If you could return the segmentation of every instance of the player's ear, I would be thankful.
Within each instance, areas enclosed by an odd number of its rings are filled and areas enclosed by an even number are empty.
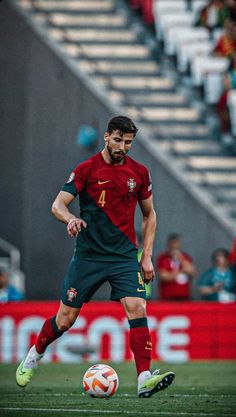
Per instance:
[[[106,131],[104,134],[104,141],[107,142],[109,138],[109,133]]]

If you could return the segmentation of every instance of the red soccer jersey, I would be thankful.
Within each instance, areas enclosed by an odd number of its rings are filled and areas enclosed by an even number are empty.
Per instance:
[[[104,259],[104,257],[110,256],[115,260],[123,260],[125,257],[134,259],[137,255],[136,240],[134,225],[134,218],[137,201],[144,200],[150,197],[152,193],[150,176],[146,167],[126,155],[124,165],[114,165],[106,163],[101,153],[98,153],[76,167],[70,176],[68,182],[64,185],[63,190],[71,193],[75,196],[79,194],[80,202],[81,218],[87,222],[87,228],[82,230],[77,239],[77,250],[80,255],[87,259]]]
[[[190,281],[189,277],[185,274],[180,273],[176,280],[177,281],[167,282],[160,281],[159,284],[160,296],[162,300],[175,299],[175,300],[182,299],[191,299],[191,294]],[[157,266],[157,270],[164,269],[170,272],[180,271],[181,267],[180,263],[176,260],[174,260],[168,252],[159,255],[156,266]],[[192,258],[186,253],[181,253],[185,260],[192,263]]]

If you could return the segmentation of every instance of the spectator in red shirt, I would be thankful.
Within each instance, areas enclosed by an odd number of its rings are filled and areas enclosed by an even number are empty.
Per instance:
[[[186,253],[181,251],[181,240],[179,234],[171,234],[168,238],[167,247],[167,251],[159,255],[157,259],[156,265],[158,272],[159,284],[160,298],[163,300],[187,300],[191,299],[191,284],[192,278],[196,276],[196,270],[191,257]]]

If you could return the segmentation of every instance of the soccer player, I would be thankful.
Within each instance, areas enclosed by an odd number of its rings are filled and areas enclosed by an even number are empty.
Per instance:
[[[160,390],[168,387],[173,381],[176,375],[171,371],[160,375],[158,371],[150,372],[152,344],[147,322],[146,311],[146,293],[144,283],[151,282],[154,278],[154,270],[151,258],[156,226],[156,216],[153,205],[151,180],[147,168],[126,155],[132,146],[137,129],[132,120],[124,116],[118,116],[111,119],[104,135],[105,146],[103,150],[77,166],[70,175],[67,182],[57,196],[52,206],[52,212],[58,220],[66,224],[69,236],[76,237],[76,245],[74,253],[64,280],[61,302],[57,315],[46,320],[37,338],[36,342],[29,351],[26,357],[20,364],[16,372],[16,381],[19,386],[24,387],[29,383],[47,347],[73,325],[83,304],[88,302],[97,289],[107,280],[111,286],[111,299],[121,302],[127,316],[130,327],[130,347],[133,352],[138,376],[138,397],[149,397]],[[137,201],[142,211],[143,252],[140,264],[138,264],[134,218]],[[80,218],[69,210],[70,203],[75,199],[78,194],[80,201]]]

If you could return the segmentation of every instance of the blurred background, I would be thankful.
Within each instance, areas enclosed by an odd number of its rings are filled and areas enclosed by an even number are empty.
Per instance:
[[[73,168],[92,154],[102,149],[104,132],[108,121],[114,115],[123,114],[132,117],[140,130],[131,152],[131,156],[148,166],[152,176],[154,192],[154,202],[158,215],[158,229],[153,259],[159,271],[159,280],[147,289],[150,300],[184,301],[204,299],[224,303],[220,307],[233,309],[235,305],[236,216],[236,6],[233,0],[19,0],[5,0],[0,2],[0,136],[1,140],[0,159],[0,223],[0,299],[4,302],[15,300],[59,300],[62,281],[75,244],[66,234],[65,228],[50,215],[51,204]],[[96,301],[109,298],[109,288],[105,285],[95,296]],[[173,273],[172,285],[166,286],[166,272]],[[139,236],[141,230],[140,215],[137,211],[136,227]],[[77,200],[73,209],[79,214],[79,204]],[[189,264],[189,268],[183,268],[183,259]],[[230,356],[236,357],[235,345]],[[229,330],[235,329],[235,324],[230,323]],[[182,326],[188,326],[188,322],[183,321]],[[15,295],[9,296],[10,288]],[[227,310],[229,318],[233,311]]]

